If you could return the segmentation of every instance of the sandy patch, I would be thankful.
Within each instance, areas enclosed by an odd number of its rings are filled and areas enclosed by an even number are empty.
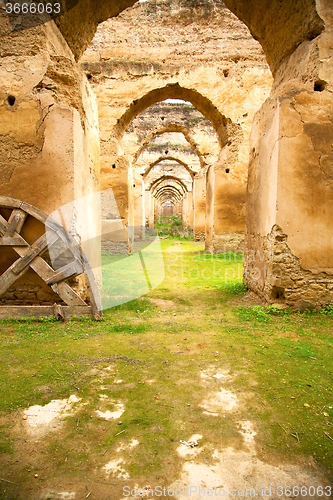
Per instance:
[[[148,300],[156,305],[160,308],[165,308],[163,309],[171,308],[175,307],[175,303],[173,301],[169,300],[160,299],[154,298],[148,298]]]
[[[75,500],[76,496],[74,492],[59,492],[51,491],[51,490],[41,494],[40,499],[41,500]]]
[[[214,465],[209,465],[188,461],[184,463],[180,479],[169,486],[170,490],[181,489],[176,498],[191,498],[191,500],[202,500],[202,498],[227,498],[244,499],[246,490],[254,489],[252,497],[275,498],[279,486],[292,486],[301,485],[309,487],[311,485],[317,487],[328,483],[318,472],[297,466],[286,464],[277,467],[264,463],[251,453],[236,451],[232,448],[228,448],[221,452],[215,451],[211,457],[217,461]],[[262,488],[268,494],[271,486],[271,494],[262,495]],[[279,497],[285,499],[290,497],[285,496]],[[190,496],[190,486],[192,487]],[[311,497],[301,497],[309,499]],[[247,497],[250,497],[249,491]]]
[[[129,444],[121,443],[116,450],[116,452],[118,452],[123,451],[127,449],[131,449],[139,445],[139,441],[135,439],[132,439]]]
[[[127,471],[120,465],[124,463],[123,459],[119,459],[117,460],[111,461],[106,464],[103,468],[106,472],[107,478],[111,475],[119,479],[123,479],[127,480],[130,477]]]
[[[150,385],[151,385],[156,382],[156,379],[151,379],[149,380],[144,380],[144,383]]]
[[[115,410],[111,412],[112,411],[107,410],[106,412],[102,412],[98,410],[95,410],[95,413],[101,418],[107,420],[118,419],[124,413],[125,409],[124,405],[121,403],[117,403],[113,406],[115,406]]]
[[[192,458],[198,455],[202,450],[202,448],[200,448],[200,444],[198,442],[199,446],[195,447],[192,448],[183,444],[179,444],[181,445],[176,449],[176,451],[180,457],[184,458],[190,457]],[[195,441],[199,442],[200,439],[202,439],[202,435],[197,434],[193,434],[189,439],[184,441],[191,442]]]
[[[231,378],[229,370],[218,370],[218,372],[214,366],[212,366],[207,369],[200,372],[200,376],[203,382],[208,382],[212,380],[214,378],[218,380],[229,381]]]
[[[251,451],[255,451],[255,442],[254,437],[258,434],[254,431],[252,422],[250,421],[240,421],[239,424],[241,428],[240,433],[243,436],[244,442]]]
[[[237,396],[230,391],[226,390],[222,388],[219,392],[214,392],[210,393],[206,399],[201,403],[200,407],[205,410],[205,414],[209,414],[214,416],[218,416],[218,412],[225,411],[231,411],[235,409],[238,405],[238,400]]]
[[[23,418],[26,422],[26,428],[29,435],[34,438],[39,438],[44,436],[50,432],[57,430],[62,425],[62,421],[66,416],[70,415],[74,412],[73,405],[81,400],[74,395],[71,395],[68,399],[60,400],[53,400],[45,406],[36,405],[29,408],[23,412]]]

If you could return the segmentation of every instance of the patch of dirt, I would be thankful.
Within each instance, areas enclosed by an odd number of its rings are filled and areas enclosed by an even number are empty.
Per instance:
[[[209,393],[206,399],[201,403],[200,407],[206,411],[204,413],[214,416],[218,416],[218,412],[229,412],[235,409],[238,405],[238,399],[236,395],[229,391],[223,388],[221,388],[219,392],[213,392]]]
[[[155,298],[151,298],[147,297],[149,301],[161,308],[167,309],[176,307],[175,303],[173,301],[169,300]]]
[[[130,477],[128,472],[120,465],[124,463],[123,459],[119,458],[121,459],[111,461],[109,462],[102,468],[105,472],[107,477],[112,476],[119,479],[123,479],[127,480]]]
[[[100,410],[95,410],[95,413],[101,418],[105,420],[111,420],[120,418],[123,413],[124,413],[125,409],[124,405],[119,402],[114,404],[115,409],[114,411],[110,411],[108,410],[104,412],[98,411]]]
[[[53,400],[45,406],[36,405],[31,407],[23,412],[23,418],[26,424],[26,430],[29,436],[34,439],[38,439],[53,431],[57,430],[61,427],[63,419],[67,416],[74,413],[73,404],[77,403],[81,400],[74,395],[71,395],[68,399],[60,400]]]
[[[187,460],[183,465],[180,479],[171,484],[169,488],[174,490],[179,489],[180,493],[176,498],[188,498],[191,489],[191,500],[201,500],[204,496],[227,497],[231,496],[238,500],[244,498],[246,490],[252,489],[252,497],[261,497],[274,498],[280,486],[292,485],[323,486],[322,477],[316,472],[293,465],[273,466],[263,462],[256,457],[254,452],[236,451],[230,447],[220,451],[214,451],[211,457],[216,463],[212,465]],[[244,422],[243,432],[245,441],[253,443],[253,435],[248,422]],[[292,498],[281,494],[278,498]],[[302,496],[302,498],[310,499],[310,496]]]

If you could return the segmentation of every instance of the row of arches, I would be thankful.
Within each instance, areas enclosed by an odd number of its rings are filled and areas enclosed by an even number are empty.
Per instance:
[[[96,57],[88,46],[96,31],[98,24],[135,3],[131,0],[97,2],[80,0],[74,4],[63,0],[64,14],[53,21],[16,32],[14,46],[12,28],[5,12],[0,12],[2,54],[0,104],[1,173],[1,194],[22,200],[50,213],[69,200],[97,190],[113,187],[123,221],[134,222],[136,176],[150,188],[160,203],[192,196],[192,205],[205,220],[200,225],[209,231],[209,250],[214,251],[223,243],[226,234],[233,232],[231,220],[245,228],[245,280],[249,287],[266,300],[275,300],[274,289],[279,288],[279,298],[290,304],[309,303],[319,306],[331,302],[332,260],[332,151],[332,8],[330,0],[260,1],[226,0],[225,5],[207,0],[210,18],[216,32],[216,19],[225,15],[244,30],[249,27],[246,40],[254,55],[235,53],[221,62],[213,57],[208,61],[198,38],[198,56],[194,54],[195,66],[186,69],[178,47],[171,53],[177,60],[175,64],[167,54],[165,65],[147,59],[114,60],[112,48],[102,46]],[[188,116],[182,121],[167,119],[165,107],[148,133],[144,132],[144,112],[168,99],[181,99],[195,107],[204,119]],[[188,182],[178,175],[172,175],[159,184],[153,173],[170,165],[182,171]],[[178,153],[164,141],[166,134],[181,134],[184,139]],[[216,44],[216,53],[222,54],[222,36]],[[260,42],[266,58],[251,37]],[[118,17],[114,22],[121,23],[124,18]],[[96,231],[97,223],[88,230]]]

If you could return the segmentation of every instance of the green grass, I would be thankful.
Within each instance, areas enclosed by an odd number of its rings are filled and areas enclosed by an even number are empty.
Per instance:
[[[179,442],[195,433],[203,434],[203,441],[218,449],[222,435],[224,446],[233,446],[240,440],[236,422],[242,419],[253,421],[257,432],[256,441],[260,456],[295,462],[311,455],[317,465],[329,469],[333,467],[333,405],[333,328],[332,307],[321,312],[297,313],[275,307],[256,306],[247,295],[242,280],[242,257],[238,254],[206,255],[201,244],[189,241],[162,240],[165,262],[166,280],[146,296],[107,310],[103,322],[75,318],[64,323],[51,320],[8,320],[0,322],[0,465],[3,477],[33,488],[27,469],[38,472],[39,463],[51,464],[43,476],[61,478],[69,476],[79,481],[113,458],[120,443],[130,443],[133,438],[139,440],[141,445],[121,452],[128,470],[137,483],[149,480],[149,484],[159,484],[163,476],[167,484],[179,475],[181,461],[175,452]],[[15,423],[21,410],[36,404],[45,405],[53,399],[67,398],[74,393],[84,402],[74,417],[66,419],[63,430],[49,435],[32,454],[28,444],[23,445]],[[228,414],[222,419],[203,414],[200,403],[208,391],[201,381],[200,372],[210,366],[220,369],[229,369],[234,379],[225,386],[245,399],[237,414]],[[106,421],[97,417],[95,410],[112,411],[120,400],[126,409],[118,421]],[[9,483],[0,485],[0,499],[2,489],[12,487]]]

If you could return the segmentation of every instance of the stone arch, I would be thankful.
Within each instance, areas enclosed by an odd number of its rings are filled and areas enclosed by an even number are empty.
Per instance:
[[[248,27],[254,39],[259,41],[265,53],[269,65],[274,75],[282,60],[293,52],[303,41],[313,39],[324,30],[324,23],[317,13],[315,0],[294,0],[290,2],[275,0],[225,0],[224,4],[232,12]],[[71,0],[63,0],[65,14],[55,20],[61,32],[74,55],[76,60],[78,60],[93,37],[97,28],[98,24],[111,17],[115,16],[127,8],[135,4],[137,0],[120,0],[116,2],[112,0],[79,0],[73,9]]]
[[[158,200],[161,199],[162,196],[166,195],[170,195],[170,194],[177,199],[178,202],[182,200],[183,196],[182,195],[177,189],[177,188],[170,186],[166,187],[163,187],[159,189],[156,193],[154,197]]]
[[[143,178],[144,180],[148,176],[150,172],[157,164],[167,160],[176,162],[181,165],[187,170],[193,180],[195,174],[186,163],[179,159],[175,157],[169,156],[165,156],[167,157],[161,157],[159,158],[148,167],[144,173]]]
[[[153,137],[157,135],[161,135],[168,132],[175,132],[182,133],[188,143],[199,158],[200,164],[202,168],[205,163],[201,153],[197,144],[194,140],[188,128],[178,124],[170,124],[170,125],[151,131],[146,137],[138,150],[135,154],[133,158],[133,163],[135,163],[141,154],[147,146]]]
[[[180,99],[191,102],[193,106],[205,116],[211,123],[217,134],[221,149],[227,142],[227,132],[226,128],[228,124],[231,124],[231,120],[222,115],[209,99],[193,89],[189,89],[181,86],[177,83],[170,83],[164,87],[156,88],[150,91],[140,98],[133,101],[123,115],[119,118],[117,123],[113,129],[113,135],[120,140],[128,126],[136,116],[147,108],[158,102],[168,99]]]
[[[316,0],[294,0],[291,2],[282,2],[278,0],[225,0],[224,3],[249,29],[255,40],[259,41],[262,47],[271,70],[274,76],[283,59],[291,55],[302,42],[316,38],[324,29],[324,22],[319,16],[316,9]]]
[[[179,185],[182,192],[183,192],[184,195],[188,190],[184,182],[180,181],[182,180],[174,176],[162,176],[154,181],[149,188],[153,195],[156,188],[156,191],[160,185],[161,184],[166,181],[172,181]],[[166,185],[165,186],[162,187],[166,187]]]

